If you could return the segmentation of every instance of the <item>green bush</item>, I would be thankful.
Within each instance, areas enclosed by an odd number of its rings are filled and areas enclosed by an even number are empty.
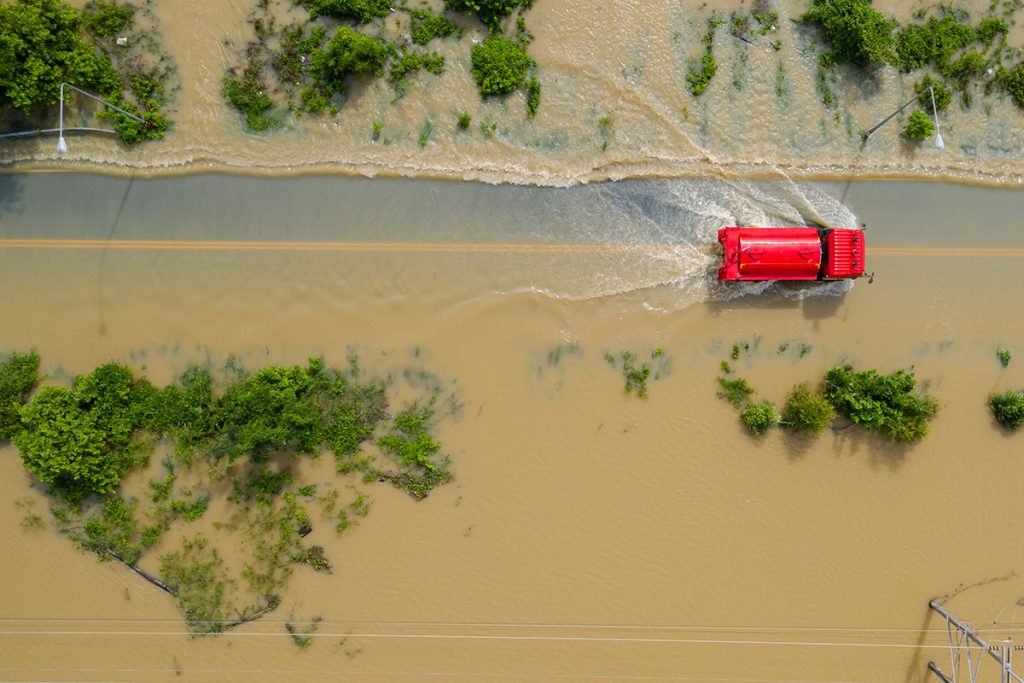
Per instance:
[[[534,65],[534,61],[519,44],[500,35],[492,35],[485,40],[473,47],[471,52],[472,68],[471,73],[483,96],[504,95],[514,91],[523,85],[528,69]]]
[[[461,29],[445,17],[436,15],[426,10],[418,9],[410,11],[411,24],[410,37],[413,43],[420,45],[425,45],[434,38],[453,36],[457,38],[461,36]]]
[[[351,75],[381,74],[388,58],[396,54],[396,47],[387,41],[358,32],[347,26],[340,26],[323,50],[316,51],[311,57],[311,71],[316,79],[330,91],[337,92],[345,92],[347,88],[345,81]]]
[[[830,63],[839,64],[851,63],[861,66],[879,65],[893,61],[895,54],[893,33],[898,21],[873,9],[870,0],[813,0],[799,21],[819,27],[830,49],[827,59]]]
[[[893,62],[902,70],[908,72],[932,63],[942,71],[953,54],[975,41],[978,37],[978,32],[959,15],[948,13],[940,17],[933,17],[925,24],[911,24],[900,30],[896,38],[896,53]]]
[[[982,19],[979,23],[976,30],[977,39],[986,44],[991,44],[997,35],[1006,35],[1009,31],[1009,25],[1006,20],[1000,17],[988,16]]]
[[[782,418],[778,410],[772,402],[766,399],[760,402],[748,404],[740,414],[740,419],[749,432],[753,435],[760,435],[779,424]]]
[[[258,131],[268,130],[278,124],[278,120],[267,113],[272,107],[274,103],[269,96],[265,94],[263,85],[256,74],[249,72],[238,78],[227,76],[223,79],[224,86],[223,93],[229,103],[246,117],[246,124],[251,130]]]
[[[875,370],[855,371],[849,364],[832,368],[826,375],[825,395],[836,411],[855,423],[877,432],[886,438],[895,442],[912,443],[920,440],[927,435],[929,424],[939,409],[937,401],[927,393],[915,391],[916,381],[913,371],[899,370],[889,375],[878,374]]]
[[[996,420],[1006,429],[1015,430],[1024,424],[1024,391],[1010,390],[1002,393],[991,393],[988,399],[988,404]]]
[[[475,14],[478,18],[494,32],[498,31],[501,19],[510,14],[517,9],[528,9],[532,4],[533,0],[445,0],[446,8],[452,11]]]
[[[978,50],[969,50],[955,61],[949,63],[942,69],[943,75],[956,82],[960,89],[964,89],[971,79],[980,76],[989,65],[989,61]]]
[[[367,23],[377,18],[386,16],[390,12],[391,6],[390,0],[292,0],[307,9],[313,19],[322,14],[337,19],[357,21],[359,23]]]
[[[687,76],[687,81],[689,89],[694,96],[698,96],[706,91],[717,72],[717,66],[713,53],[709,50],[703,53],[699,65],[692,64],[688,67]]]
[[[1001,82],[1006,91],[1010,94],[1021,107],[1024,107],[1024,61],[1012,69],[1004,71],[1000,79]]]
[[[129,26],[133,20],[135,8],[129,5],[122,5],[106,0],[92,0],[84,6],[82,13],[82,22],[84,27],[99,38],[110,39],[115,37]]]
[[[21,429],[19,411],[39,381],[38,370],[40,359],[35,351],[28,353],[13,353],[0,363],[0,441],[9,440]]]
[[[912,113],[904,130],[904,134],[909,138],[913,140],[923,140],[931,137],[934,133],[934,124],[926,113],[919,109]]]
[[[812,390],[808,383],[804,383],[797,386],[789,393],[782,411],[781,422],[784,429],[792,432],[808,434],[818,434],[828,427],[835,418],[835,411],[822,392]]]
[[[920,96],[919,103],[926,110],[932,108],[932,98],[929,88],[932,88],[934,95],[934,107],[937,111],[941,111],[947,108],[951,102],[952,98],[952,92],[950,88],[945,85],[940,81],[934,79],[929,75],[925,75],[923,79],[915,84],[915,92]]]
[[[527,113],[529,117],[534,117],[540,104],[541,94],[541,85],[539,81],[535,76],[531,76],[527,82]]]
[[[1012,352],[1009,348],[1001,347],[997,349],[996,354],[999,360],[1002,367],[1007,368],[1012,359]]]

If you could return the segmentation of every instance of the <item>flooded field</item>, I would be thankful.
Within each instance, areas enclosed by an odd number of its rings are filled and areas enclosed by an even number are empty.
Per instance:
[[[302,363],[313,354],[339,365],[355,349],[370,370],[387,371],[412,359],[456,383],[463,414],[440,429],[456,478],[420,503],[385,485],[338,476],[325,458],[301,465],[304,480],[358,486],[373,500],[370,514],[342,538],[313,530],[335,564],[332,576],[298,567],[277,612],[219,637],[191,638],[173,601],[123,567],[77,551],[57,532],[20,527],[26,508],[46,515],[46,504],[9,445],[0,454],[0,577],[8,588],[0,615],[0,679],[38,681],[176,681],[479,680],[922,681],[931,658],[948,668],[945,625],[928,615],[928,599],[946,595],[947,607],[994,638],[1020,637],[1016,602],[1024,593],[1024,546],[1014,538],[1023,470],[1018,439],[997,429],[984,403],[987,392],[1024,386],[1020,361],[1001,369],[995,348],[1024,349],[1019,192],[936,184],[638,181],[555,189],[315,176],[277,180],[211,175],[152,180],[65,174],[0,175],[0,351],[37,348],[46,374],[59,383],[114,358],[164,384],[190,363],[236,355],[248,366]],[[887,372],[911,366],[943,403],[931,435],[920,445],[902,450],[851,428],[804,441],[778,432],[753,440],[714,390],[719,363],[737,340],[753,344],[736,366],[765,397],[780,401],[795,382],[813,380],[842,360]],[[715,229],[724,224],[813,223],[836,226],[866,223],[873,284],[726,288],[713,281]],[[648,399],[623,394],[622,374],[608,367],[603,354],[664,348],[669,371],[650,383]],[[310,648],[296,649],[284,621],[323,617]],[[571,342],[579,348],[551,363],[550,352]]]
[[[700,57],[710,18],[752,10],[745,0],[673,3],[582,0],[537,0],[526,16],[544,95],[535,119],[526,117],[524,93],[482,102],[470,73],[470,46],[486,37],[484,26],[466,19],[462,39],[437,41],[436,49],[449,61],[443,76],[418,75],[401,101],[382,78],[357,85],[337,115],[286,116],[283,128],[263,134],[245,133],[241,115],[228,107],[221,93],[227,68],[237,64],[253,30],[247,19],[256,4],[253,0],[207,3],[156,1],[153,7],[180,76],[172,129],[163,141],[125,149],[105,137],[70,137],[67,159],[59,160],[53,138],[3,143],[0,162],[28,167],[76,164],[79,169],[122,172],[130,168],[151,174],[212,170],[281,174],[330,171],[354,174],[457,178],[539,185],[567,185],[604,179],[725,177],[844,179],[849,176],[950,179],[1017,186],[1024,180],[1019,163],[1024,147],[1024,112],[998,87],[992,95],[976,94],[970,107],[957,100],[939,116],[946,149],[939,153],[929,141],[916,144],[899,137],[906,116],[897,117],[862,144],[860,134],[910,99],[921,72],[905,74],[889,66],[870,76],[839,68],[834,85],[836,106],[826,106],[818,89],[818,62],[823,49],[812,31],[794,22],[807,8],[805,0],[780,0],[767,3],[778,15],[777,31],[745,43],[720,27],[712,41],[719,70],[707,92],[696,98],[687,90],[687,64]],[[1015,3],[972,0],[956,3],[975,19],[996,10],[1014,23],[1007,40],[1016,61],[1024,41],[1024,10]],[[903,20],[933,3],[878,0],[874,6]],[[274,4],[281,22],[304,19],[306,12],[282,1]],[[401,12],[384,19],[386,36],[403,35]],[[473,126],[461,131],[455,122],[462,111],[472,116]],[[493,135],[484,134],[479,125],[491,122]],[[778,52],[768,44],[780,40]]]

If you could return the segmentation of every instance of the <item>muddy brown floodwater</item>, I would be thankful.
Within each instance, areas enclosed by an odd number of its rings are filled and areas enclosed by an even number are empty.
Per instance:
[[[45,503],[9,445],[0,452],[0,679],[24,681],[563,681],[922,681],[930,658],[949,667],[944,625],[928,615],[928,599],[962,590],[946,606],[993,637],[1020,636],[1015,601],[1024,594],[1024,547],[1016,533],[1024,469],[1020,438],[997,430],[984,402],[988,391],[1024,386],[1024,363],[1001,369],[994,353],[1000,344],[1024,353],[1020,192],[928,184],[635,181],[560,189],[315,176],[277,180],[209,175],[145,181],[74,174],[0,175],[0,350],[37,348],[55,382],[115,358],[163,383],[194,361],[238,354],[246,364],[297,363],[320,353],[336,364],[355,348],[372,369],[417,352],[432,371],[457,380],[464,413],[440,431],[457,479],[419,503],[384,485],[368,486],[373,511],[341,539],[313,531],[336,565],[333,576],[298,568],[277,613],[219,637],[191,638],[173,601],[122,567],[79,552],[55,532],[20,527],[26,505],[45,515]],[[912,365],[943,403],[931,436],[905,451],[849,428],[803,442],[778,432],[752,440],[714,391],[718,363],[740,339],[756,343],[737,367],[765,397],[780,401],[789,387],[843,361],[887,371]],[[712,281],[714,230],[734,222],[766,224],[811,220],[828,225],[867,223],[873,285],[725,288]],[[602,354],[664,347],[671,372],[650,384],[648,400],[627,396]],[[282,627],[289,613],[324,617],[310,649],[298,651]],[[306,465],[305,480],[345,483],[323,458]],[[548,352],[570,341],[581,349],[550,366]]]
[[[117,173],[135,169],[148,174],[225,170],[279,175],[314,171],[467,179],[539,185],[567,185],[610,178],[663,177],[845,178],[852,172],[864,177],[927,177],[1019,186],[1024,180],[1019,162],[1024,152],[1024,111],[999,87],[989,96],[973,85],[974,104],[962,107],[959,96],[939,120],[946,147],[939,153],[930,142],[914,144],[900,137],[905,116],[886,124],[862,146],[859,134],[909,100],[922,72],[905,74],[890,66],[867,76],[842,67],[837,72],[835,108],[824,106],[817,84],[821,46],[812,32],[793,21],[806,11],[807,0],[772,0],[768,5],[779,14],[778,30],[747,44],[720,27],[713,42],[719,71],[705,94],[693,98],[686,85],[687,64],[700,57],[711,16],[752,9],[744,0],[653,2],[638,0],[538,0],[526,15],[544,94],[536,118],[526,118],[524,93],[482,101],[470,73],[470,46],[485,37],[487,29],[466,19],[463,39],[431,43],[448,61],[442,77],[420,73],[400,102],[384,78],[357,85],[338,115],[286,116],[284,128],[265,134],[245,133],[240,115],[228,107],[221,93],[226,69],[241,62],[240,52],[254,33],[246,20],[256,1],[191,2],[156,0],[152,7],[181,76],[173,128],[164,140],[126,149],[105,137],[68,137],[68,156],[59,158],[52,137],[0,145],[0,163],[22,167],[68,167]],[[1005,0],[994,11],[1014,22],[1007,44],[1018,53],[1006,62],[1017,63],[1024,40],[1024,6]],[[915,11],[936,4],[922,0],[876,0],[874,6],[907,22]],[[402,12],[383,19],[385,35],[398,40],[408,32]],[[992,0],[966,0],[956,3],[976,20],[991,10]],[[303,20],[307,13],[285,0],[274,3],[281,21]],[[471,129],[461,132],[455,123],[460,112],[472,115]],[[495,124],[494,136],[486,136],[479,127],[484,121]],[[432,128],[427,145],[418,144],[424,126]],[[379,140],[372,134],[375,121],[381,125]],[[767,43],[781,40],[778,52]]]

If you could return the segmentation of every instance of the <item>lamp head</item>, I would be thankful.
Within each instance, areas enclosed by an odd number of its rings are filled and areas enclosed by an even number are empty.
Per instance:
[[[936,149],[940,151],[944,149],[944,143],[941,134],[937,133],[936,136],[935,145]]]
[[[57,149],[58,154],[63,155],[67,154],[67,145],[64,137],[61,135],[58,140]]]

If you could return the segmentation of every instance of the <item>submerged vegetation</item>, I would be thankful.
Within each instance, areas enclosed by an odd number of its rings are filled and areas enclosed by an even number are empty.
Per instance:
[[[48,489],[59,528],[81,548],[128,565],[176,598],[193,632],[219,632],[273,610],[297,565],[330,574],[331,564],[321,545],[304,546],[303,538],[313,530],[314,517],[307,505],[313,503],[338,534],[349,530],[371,509],[366,495],[354,489],[352,500],[339,502],[339,492],[329,486],[318,497],[316,484],[297,485],[288,462],[328,451],[334,454],[337,472],[363,482],[388,482],[419,500],[452,478],[448,459],[433,432],[437,422],[459,411],[457,400],[435,375],[410,369],[399,378],[364,379],[356,357],[350,355],[348,368],[335,370],[316,357],[303,366],[268,366],[251,373],[232,360],[217,377],[203,366],[190,366],[175,383],[160,389],[118,363],[107,363],[74,380],[70,387],[45,386],[37,390],[39,358],[35,353],[13,353],[0,364],[0,398],[5,434],[19,450],[26,469]],[[137,565],[170,528],[183,528],[206,515],[216,491],[226,491],[227,517],[213,525],[226,539],[193,534],[178,548],[160,556],[160,578],[148,574]],[[170,453],[160,464],[162,475],[149,477],[144,495],[124,481],[148,470],[149,454],[164,442]],[[240,545],[244,559],[242,571],[226,566],[217,549],[224,541]],[[392,415],[389,396],[396,383],[413,401]]]
[[[658,380],[668,373],[670,366],[670,360],[665,354],[664,350],[660,347],[650,352],[649,359],[640,360],[637,353],[632,351],[622,351],[617,356],[611,353],[606,353],[604,357],[610,367],[620,369],[624,379],[624,393],[633,394],[640,398],[648,398],[647,380],[652,377],[652,364],[653,366],[653,379]]]
[[[99,110],[95,116],[113,120],[114,129],[124,144],[162,137],[169,124],[164,109],[168,103],[168,91],[175,67],[160,44],[149,5],[140,8],[118,0],[90,0],[80,10],[60,0],[11,0],[0,5],[0,107],[17,112],[16,123],[23,127],[45,128],[56,116],[61,84],[66,82],[88,91],[144,120],[144,124],[111,110]],[[66,91],[66,105],[70,105],[80,97]]]
[[[999,85],[1024,107],[1024,67],[1017,52],[1008,48],[1006,40],[1011,25],[1004,17],[996,15],[997,3],[991,5],[987,14],[974,24],[966,11],[947,4],[940,4],[916,10],[913,20],[904,25],[872,7],[871,0],[812,0],[799,21],[818,29],[827,49],[820,57],[819,86],[826,106],[834,106],[834,92],[827,85],[834,77],[834,66],[847,64],[870,73],[888,64],[906,73],[927,69],[941,76],[945,82],[934,79],[931,73],[924,74],[924,83],[915,88],[921,96],[931,84],[935,87],[937,109],[943,109],[948,102],[949,84],[960,92],[963,105],[968,109],[973,99],[971,84],[977,84],[987,96]],[[924,120],[931,113],[930,98],[923,97],[905,132],[912,140],[926,138]]]
[[[761,435],[776,425],[795,434],[815,435],[823,431],[840,415],[851,422],[876,432],[888,440],[899,443],[916,443],[927,435],[930,423],[937,413],[939,404],[925,389],[918,391],[913,370],[900,370],[888,375],[872,370],[857,371],[849,364],[837,365],[827,372],[819,389],[804,381],[789,392],[781,412],[769,400],[753,401],[755,391],[746,380],[735,376],[730,360],[723,360],[717,381],[719,386],[718,397],[728,401],[740,414],[741,421],[752,435]],[[738,360],[743,353],[750,354],[751,346],[748,342],[732,345],[731,360]],[[778,348],[780,353],[789,348],[787,344]]]
[[[425,8],[395,7],[383,0],[290,0],[308,10],[310,18],[279,26],[275,10],[280,0],[258,0],[249,20],[255,36],[243,49],[240,62],[229,69],[223,80],[223,97],[244,116],[248,129],[261,132],[282,124],[288,112],[297,114],[326,112],[337,115],[355,86],[369,84],[373,79],[384,78],[395,91],[394,103],[400,101],[421,71],[440,77],[447,69],[446,59],[439,50],[424,49],[438,41],[462,41],[463,29],[445,14],[437,14]],[[446,4],[447,13],[472,14],[487,26],[491,35],[470,50],[472,76],[477,83],[482,98],[503,97],[522,88],[526,89],[527,115],[532,118],[540,103],[541,87],[534,61],[525,50],[532,37],[526,27],[522,13],[532,4],[524,0],[492,0],[468,2],[449,0]],[[382,20],[394,10],[405,14],[400,36]],[[504,31],[514,25],[516,29],[511,39]],[[427,144],[421,132],[420,146]]]

